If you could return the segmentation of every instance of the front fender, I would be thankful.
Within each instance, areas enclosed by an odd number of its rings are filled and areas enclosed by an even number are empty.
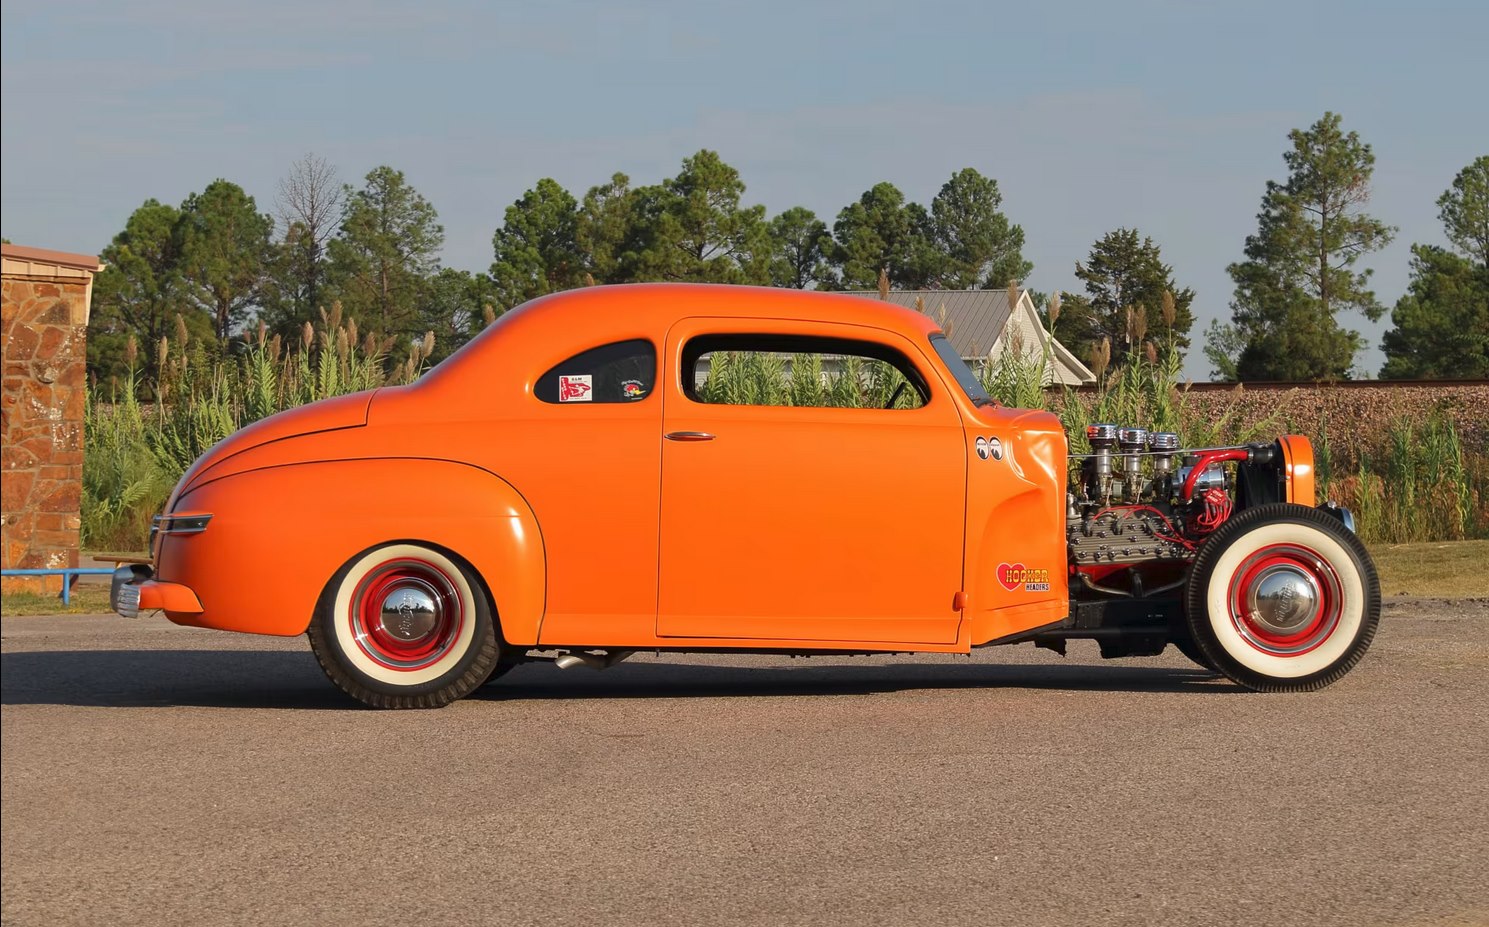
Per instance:
[[[968,638],[973,646],[1059,620],[1069,612],[1069,593],[1065,578],[1067,557],[1065,535],[1067,440],[1059,420],[1047,411],[1003,409],[981,409],[979,427],[1001,440],[1005,454],[984,460],[969,454],[966,550],[966,571]]]
[[[166,614],[177,623],[227,630],[290,636],[305,633],[320,594],[336,571],[364,549],[394,541],[413,541],[443,547],[469,563],[490,592],[505,641],[520,646],[536,644],[544,608],[546,559],[540,529],[530,506],[510,484],[481,468],[449,461],[407,458],[382,458],[302,463],[241,472],[195,486],[178,499],[174,512],[211,513],[209,528],[197,534],[169,534],[162,539],[157,559],[156,578],[189,586],[201,601],[201,614]]]

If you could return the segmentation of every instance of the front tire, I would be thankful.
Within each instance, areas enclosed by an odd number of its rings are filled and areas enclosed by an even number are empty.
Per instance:
[[[500,648],[489,601],[467,567],[437,548],[415,543],[394,543],[370,549],[355,557],[331,579],[321,597],[309,629],[311,647],[327,676],[343,691],[367,705],[380,708],[438,708],[464,696],[486,681],[498,667]]]
[[[1185,637],[1171,641],[1178,650],[1187,658],[1202,668],[1212,673],[1220,672],[1213,663],[1192,639]]]
[[[1215,669],[1239,684],[1258,691],[1289,692],[1317,690],[1334,682],[1355,666],[1367,651],[1380,621],[1380,594],[1377,574],[1363,543],[1336,518],[1312,508],[1293,504],[1271,504],[1245,510],[1222,525],[1203,545],[1192,569],[1186,593],[1186,609],[1191,638]]]

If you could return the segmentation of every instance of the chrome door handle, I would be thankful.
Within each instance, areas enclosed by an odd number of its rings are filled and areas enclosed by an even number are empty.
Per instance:
[[[694,431],[680,431],[668,433],[664,436],[667,440],[683,442],[695,442],[710,441],[715,439],[715,435],[710,433]]]

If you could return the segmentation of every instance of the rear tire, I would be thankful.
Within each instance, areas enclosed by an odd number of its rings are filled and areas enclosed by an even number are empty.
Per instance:
[[[1380,617],[1380,594],[1377,574],[1363,543],[1334,516],[1297,504],[1271,504],[1248,509],[1225,522],[1200,548],[1186,591],[1186,612],[1192,641],[1218,671],[1243,686],[1259,691],[1290,692],[1317,690],[1338,680],[1360,661],[1374,637]]]
[[[414,543],[394,543],[366,550],[340,569],[324,590],[308,632],[312,649],[330,680],[355,699],[376,708],[438,708],[464,696],[485,682],[498,669],[500,649],[490,603],[469,568],[441,549]]]

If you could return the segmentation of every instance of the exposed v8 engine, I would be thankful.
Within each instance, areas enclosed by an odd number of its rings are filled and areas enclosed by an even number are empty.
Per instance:
[[[1178,434],[1105,424],[1089,425],[1086,434],[1092,453],[1071,458],[1080,465],[1068,497],[1067,532],[1071,565],[1076,568],[1156,562],[1184,563],[1193,559],[1199,544],[1239,508],[1287,500],[1286,469],[1280,443],[1182,450]]]
[[[1253,542],[1246,533],[1270,519],[1303,517],[1300,512],[1316,511],[1335,526],[1324,533],[1339,537],[1352,529],[1348,512],[1329,503],[1315,510],[1310,450],[1302,437],[1288,435],[1272,443],[1185,449],[1176,433],[1096,423],[1085,431],[1091,453],[1073,455],[1066,518],[1072,610],[1070,628],[1036,637],[1035,643],[1062,651],[1070,637],[1094,637],[1104,657],[1157,654],[1170,642],[1207,668],[1219,665],[1198,641],[1211,639],[1209,598],[1219,582],[1243,632],[1271,636],[1265,646],[1292,650],[1311,647],[1315,630],[1328,622],[1337,592],[1329,569],[1308,547],[1284,543],[1260,544],[1250,556],[1217,568],[1225,552]]]

